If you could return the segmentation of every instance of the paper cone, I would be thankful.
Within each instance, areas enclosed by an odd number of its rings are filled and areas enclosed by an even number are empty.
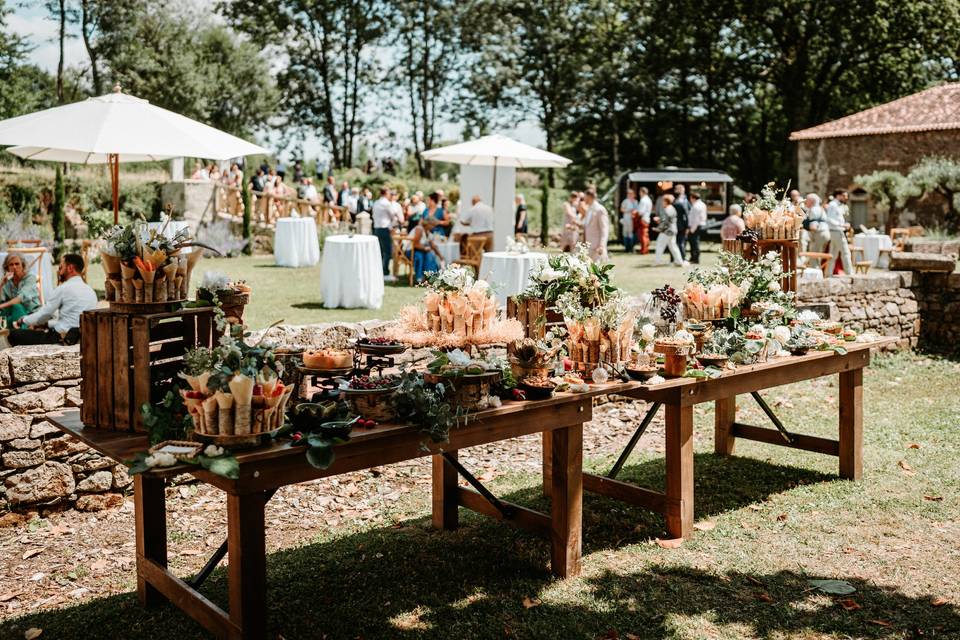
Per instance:
[[[178,259],[173,259],[162,268],[166,279],[167,294],[167,299],[170,300],[178,299],[175,289],[176,285],[175,277],[176,278],[178,263]]]
[[[203,256],[203,251],[195,247],[187,256],[187,265],[185,281],[185,290],[189,293],[191,276],[196,265]]]
[[[157,302],[167,302],[167,294],[166,277],[164,273],[160,272],[154,283],[154,300]]]
[[[236,435],[248,435],[251,431],[251,422],[252,396],[254,384],[254,380],[248,376],[242,375],[238,375],[233,377],[228,384],[234,399],[235,416],[234,425],[234,430]]]
[[[223,431],[219,428],[218,419],[218,405],[216,397],[212,396],[203,400],[202,404],[205,423],[209,432],[216,434],[223,434]]]
[[[121,273],[121,263],[120,258],[102,251],[100,253],[104,271],[107,276],[118,275]]]
[[[217,391],[215,395],[218,407],[219,427],[220,434],[234,435],[234,427],[233,398],[232,394]]]
[[[137,269],[124,263],[120,263],[120,272],[123,280],[132,279],[137,276]]]
[[[134,302],[139,303],[143,303],[144,299],[144,294],[143,290],[144,282],[145,281],[137,279],[135,280],[130,280],[134,288]]]

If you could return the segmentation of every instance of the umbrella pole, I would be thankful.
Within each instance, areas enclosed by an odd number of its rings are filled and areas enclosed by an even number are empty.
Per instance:
[[[109,154],[108,161],[108,165],[110,170],[112,191],[112,201],[114,216],[114,224],[119,224],[119,158],[118,154]]]
[[[496,189],[497,165],[498,157],[494,156],[493,172],[492,183],[492,189],[491,208],[494,213],[494,222],[496,219]]]

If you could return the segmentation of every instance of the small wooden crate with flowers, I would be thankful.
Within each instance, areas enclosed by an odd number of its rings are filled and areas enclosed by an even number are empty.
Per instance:
[[[805,212],[798,206],[794,204],[786,197],[778,197],[778,193],[786,194],[786,190],[778,191],[772,182],[764,186],[759,197],[755,201],[746,204],[743,217],[746,228],[757,232],[759,240],[798,240]]]

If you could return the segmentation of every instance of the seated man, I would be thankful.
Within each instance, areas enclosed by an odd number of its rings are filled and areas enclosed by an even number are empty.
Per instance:
[[[479,195],[474,195],[471,200],[472,206],[460,216],[458,222],[462,225],[467,228],[467,232],[462,234],[460,238],[460,245],[461,255],[465,252],[467,238],[471,236],[486,236],[492,238],[493,232],[493,221],[494,213],[491,207],[487,204],[483,203]]]
[[[97,298],[94,291],[81,277],[84,267],[84,259],[76,254],[66,254],[61,258],[58,274],[61,283],[43,306],[37,311],[22,318],[14,324],[9,336],[10,345],[39,344],[76,344],[79,340],[80,317],[82,312],[96,308]]]

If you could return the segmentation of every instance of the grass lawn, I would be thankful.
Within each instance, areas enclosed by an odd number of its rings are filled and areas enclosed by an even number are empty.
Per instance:
[[[660,516],[588,493],[584,501],[584,568],[582,576],[560,582],[547,573],[549,550],[543,539],[463,511],[459,531],[439,533],[429,529],[429,495],[422,492],[389,504],[396,526],[357,527],[348,524],[316,532],[312,543],[271,554],[268,560],[270,638],[404,638],[721,639],[960,638],[960,430],[960,394],[945,392],[960,373],[960,362],[906,354],[877,358],[864,377],[864,479],[859,484],[837,479],[835,458],[743,441],[732,459],[712,454],[712,407],[696,410],[696,536],[677,549],[661,549],[653,540],[665,533]],[[207,637],[197,625],[169,605],[146,611],[140,608],[132,591],[0,622],[0,638],[21,638],[28,627],[43,628],[43,638],[142,638],[178,640]],[[765,396],[791,430],[835,438],[837,406],[836,377],[765,391]],[[537,477],[500,469],[490,488],[514,502],[543,507]],[[662,455],[639,450],[625,467],[626,477],[657,488],[665,476]],[[838,578],[852,583],[856,593],[834,598],[810,588],[808,578]],[[226,572],[220,568],[204,590],[214,602],[226,607]],[[762,414],[749,398],[741,397],[741,420],[764,425]],[[589,459],[586,466],[606,470],[613,459]]]
[[[320,267],[293,269],[276,267],[272,256],[243,257],[205,260],[200,262],[194,277],[195,285],[205,271],[221,271],[235,279],[246,280],[253,288],[251,303],[245,310],[245,321],[251,329],[260,329],[278,320],[294,325],[327,322],[394,318],[402,307],[419,301],[423,294],[422,290],[399,284],[387,284],[382,309],[324,309],[320,297]],[[653,256],[627,256],[618,246],[611,246],[611,257],[616,266],[612,274],[616,284],[632,294],[639,294],[668,283],[680,286],[684,281],[688,270],[671,266],[653,267]],[[88,279],[102,297],[103,277],[101,264],[91,264]],[[702,257],[705,264],[714,261],[717,253],[705,253]]]

